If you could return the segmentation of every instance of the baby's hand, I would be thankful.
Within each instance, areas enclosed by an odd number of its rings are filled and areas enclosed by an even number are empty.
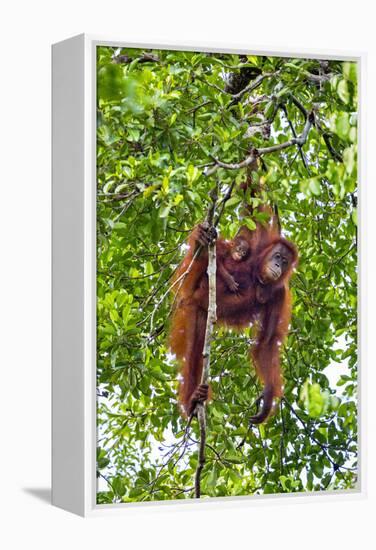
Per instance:
[[[230,290],[230,291],[235,292],[239,289],[239,285],[231,275],[228,279],[227,283]]]

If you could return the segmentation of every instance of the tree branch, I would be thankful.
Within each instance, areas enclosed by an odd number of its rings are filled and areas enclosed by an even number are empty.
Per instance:
[[[296,133],[296,131],[293,124],[288,115],[288,111],[287,110],[286,105],[282,105],[281,107],[287,121],[292,133],[294,138],[298,137]],[[298,145],[299,154],[308,173],[310,174],[310,171],[307,160],[304,154],[302,147],[302,145]],[[305,119],[307,119],[307,116],[305,116]]]
[[[203,369],[201,379],[201,384],[207,384],[209,380],[210,368],[210,354],[213,331],[217,318],[216,312],[216,241],[213,237],[208,246],[208,269],[207,267],[209,291],[208,312],[206,325],[205,338],[203,350]],[[206,419],[205,404],[199,402],[195,408],[200,429],[200,435],[198,457],[198,464],[195,477],[195,498],[200,498],[201,492],[201,475],[205,462],[206,426]],[[208,212],[207,219],[210,228],[213,226],[214,214],[218,196],[217,184],[211,194],[212,202]]]
[[[206,176],[210,176],[214,174],[218,168],[224,168],[230,170],[238,170],[246,167],[259,157],[288,148],[294,145],[298,145],[298,147],[302,147],[306,142],[310,130],[315,121],[314,111],[311,111],[308,116],[303,130],[302,134],[287,141],[280,144],[276,144],[271,146],[257,149],[256,148],[252,149],[251,153],[243,160],[237,163],[229,163],[223,162],[213,156],[212,157],[215,163],[213,166],[207,168],[204,173]]]
[[[278,75],[280,71],[274,71],[276,72],[262,74],[259,76],[243,89],[239,92],[236,94],[232,94],[232,99],[227,106],[228,107],[229,107],[235,104],[247,93],[252,91],[258,87],[262,83],[264,79]]]

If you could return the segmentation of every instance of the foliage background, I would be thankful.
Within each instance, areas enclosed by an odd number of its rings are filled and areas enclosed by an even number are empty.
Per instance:
[[[206,216],[208,194],[217,176],[224,194],[235,177],[238,184],[245,179],[245,170],[218,170],[214,177],[204,176],[214,157],[233,164],[244,159],[251,149],[284,142],[303,130],[305,111],[315,110],[317,123],[301,151],[296,145],[263,157],[262,175],[268,199],[278,204],[284,232],[300,248],[300,264],[292,283],[294,298],[293,322],[283,356],[286,383],[285,397],[276,415],[268,423],[247,433],[248,418],[260,389],[248,360],[249,333],[240,335],[217,329],[211,370],[214,399],[208,407],[208,437],[207,460],[202,479],[202,495],[227,496],[350,488],[356,487],[357,415],[357,366],[356,173],[357,73],[355,64],[332,61],[161,51],[147,51],[102,47],[98,49],[98,122],[97,145],[98,206],[97,308],[98,331],[98,503],[191,498],[196,464],[196,426],[187,438],[176,402],[177,373],[175,364],[165,345],[171,301],[166,294],[172,273],[183,253],[187,233]],[[238,229],[241,197],[236,188],[221,219],[220,234],[230,238]],[[259,84],[236,99],[233,93]],[[246,444],[237,447],[246,435]]]

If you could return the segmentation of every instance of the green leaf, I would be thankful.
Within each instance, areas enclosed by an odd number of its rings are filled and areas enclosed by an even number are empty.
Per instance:
[[[169,213],[171,209],[171,205],[168,205],[162,208],[161,209],[159,213],[159,217],[163,219],[168,217]]]
[[[311,178],[309,181],[309,188],[312,193],[317,196],[321,194],[320,182],[319,178]]]
[[[264,114],[266,119],[270,119],[274,112],[275,106],[274,101],[271,101],[267,103],[264,110]]]
[[[353,145],[351,146],[346,148],[343,153],[343,160],[346,168],[346,172],[350,175],[352,175],[356,176],[356,164],[357,160],[356,149]]]
[[[349,117],[348,113],[341,113],[335,117],[335,131],[338,135],[341,138],[345,140],[349,139],[350,126]]]
[[[256,224],[251,218],[247,218],[242,220],[242,223],[248,227],[251,231],[256,229]]]
[[[355,62],[344,62],[343,65],[343,74],[345,78],[349,80],[355,84],[357,83],[357,63]]]
[[[217,470],[214,466],[213,468],[209,474],[206,481],[208,486],[213,488],[214,487],[215,487],[217,479]]]
[[[238,205],[242,202],[242,198],[237,196],[234,196],[229,199],[226,204],[227,208]]]
[[[348,84],[346,80],[345,79],[341,79],[338,83],[337,88],[337,92],[340,98],[343,102],[347,104],[349,102],[350,96]]]

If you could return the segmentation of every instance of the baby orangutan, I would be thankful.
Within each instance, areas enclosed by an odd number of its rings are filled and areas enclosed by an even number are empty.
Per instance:
[[[235,274],[240,271],[245,272],[249,271],[250,247],[248,242],[240,236],[238,236],[230,242],[223,241],[219,241],[217,247],[217,272],[219,277],[226,285],[231,292],[237,292],[239,288],[239,283],[231,273]]]

